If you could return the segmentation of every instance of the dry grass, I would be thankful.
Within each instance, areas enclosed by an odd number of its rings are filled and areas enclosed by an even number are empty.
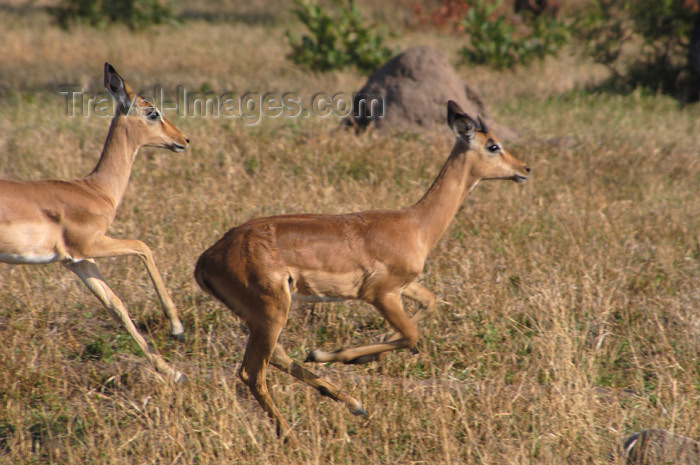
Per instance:
[[[527,184],[483,183],[472,193],[432,255],[420,280],[439,296],[438,317],[424,323],[417,349],[391,354],[380,363],[363,366],[318,366],[318,370],[352,391],[371,413],[362,419],[278,371],[268,376],[273,396],[305,446],[294,453],[278,441],[267,418],[235,374],[246,338],[235,318],[196,287],[191,272],[197,256],[231,226],[255,216],[291,212],[334,212],[406,206],[418,199],[446,158],[452,141],[408,136],[386,139],[332,133],[333,120],[267,121],[253,128],[223,119],[173,119],[193,142],[183,155],[145,148],[135,165],[130,186],[111,233],[119,237],[137,237],[149,243],[184,321],[188,337],[184,345],[171,341],[146,274],[137,259],[102,260],[101,269],[159,352],[190,377],[181,387],[160,382],[126,335],[79,282],[59,265],[32,267],[3,266],[0,296],[0,463],[122,464],[317,463],[383,463],[580,464],[605,463],[615,442],[640,428],[661,427],[700,439],[700,313],[700,207],[699,108],[679,109],[672,100],[638,93],[626,96],[593,95],[576,90],[600,74],[572,57],[531,69],[497,74],[481,68],[459,71],[483,93],[495,116],[526,136],[516,152],[532,165],[534,176]],[[96,162],[109,122],[100,118],[66,118],[63,99],[55,93],[56,83],[85,83],[98,90],[103,60],[109,60],[138,88],[210,85],[217,90],[295,91],[307,96],[317,91],[353,91],[364,79],[351,71],[314,76],[286,62],[285,24],[208,22],[197,19],[139,34],[83,29],[67,33],[53,27],[41,11],[0,10],[2,105],[0,124],[0,176],[17,179],[72,178],[86,174]],[[313,348],[329,349],[371,341],[386,328],[380,317],[365,305],[350,303],[295,307],[283,340],[298,360]],[[394,40],[401,46],[423,43],[437,44],[456,61],[454,37],[409,31]]]

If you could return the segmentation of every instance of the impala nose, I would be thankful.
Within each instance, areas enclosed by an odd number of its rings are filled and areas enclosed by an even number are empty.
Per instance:
[[[190,141],[187,137],[185,140],[188,145]],[[529,168],[527,168],[526,169],[529,173]]]

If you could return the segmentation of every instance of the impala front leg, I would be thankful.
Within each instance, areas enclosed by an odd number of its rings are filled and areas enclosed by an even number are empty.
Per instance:
[[[309,353],[306,362],[342,362],[348,364],[361,364],[376,360],[381,353],[394,350],[413,347],[418,340],[418,331],[414,323],[409,319],[404,310],[399,292],[377,297],[374,305],[384,317],[396,330],[402,336],[396,339],[365,346],[337,350],[332,353],[316,350]]]
[[[63,263],[66,267],[77,275],[100,301],[114,318],[126,329],[150,362],[151,362],[158,372],[167,376],[176,382],[183,381],[185,379],[182,373],[171,368],[160,356],[155,353],[138,331],[130,317],[123,303],[112,291],[106,283],[93,260],[82,260],[79,261]]]
[[[102,236],[90,249],[86,250],[86,255],[94,258],[123,256],[126,255],[136,255],[143,261],[161,304],[164,313],[170,324],[170,336],[182,343],[185,339],[183,326],[178,316],[177,309],[168,292],[154,261],[152,253],[149,247],[141,241],[137,240],[130,240],[116,239],[106,236]]]
[[[410,318],[414,325],[416,325],[426,318],[434,314],[436,310],[435,295],[427,288],[413,281],[403,292],[402,295],[418,302],[421,308]],[[393,341],[398,339],[401,337],[400,333],[393,331],[384,334],[381,338],[383,342]]]
[[[436,310],[435,297],[433,293],[425,287],[415,282],[413,282],[403,290],[402,296],[409,298],[418,302],[421,307],[410,319],[413,324],[417,326],[419,322],[434,314]],[[359,357],[345,363],[364,364],[382,360],[386,352]],[[396,331],[388,331],[380,336],[381,342],[390,342],[399,340],[402,336],[400,332]]]

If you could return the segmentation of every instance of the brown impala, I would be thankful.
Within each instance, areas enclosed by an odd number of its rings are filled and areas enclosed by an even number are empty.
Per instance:
[[[447,228],[467,194],[483,179],[508,179],[523,183],[528,177],[530,169],[505,149],[480,119],[474,120],[451,100],[447,106],[448,123],[457,136],[454,148],[431,187],[416,204],[401,210],[380,210],[334,215],[300,214],[254,219],[230,230],[198,259],[195,272],[196,280],[203,289],[221,301],[240,317],[249,330],[249,337],[239,375],[260,404],[276,424],[279,434],[296,444],[294,435],[274,404],[266,386],[265,374],[268,363],[314,387],[322,394],[345,403],[353,414],[366,414],[359,402],[335,385],[300,366],[288,356],[277,340],[287,321],[291,300],[323,302],[356,299],[371,303],[396,330],[388,338],[375,344],[338,350],[331,353],[314,350],[308,354],[307,362],[367,363],[392,350],[412,347],[418,339],[417,323],[435,311],[435,297],[429,290],[414,281],[421,272],[427,257]],[[416,300],[423,307],[411,318],[404,312],[401,295]]]
[[[47,180],[35,181],[0,180],[0,262],[12,264],[43,264],[60,262],[79,277],[102,303],[113,317],[123,325],[158,371],[176,381],[183,377],[150,349],[130,318],[124,305],[104,281],[93,259],[129,255],[135,255],[142,259],[160,300],[164,312],[170,323],[170,334],[182,341],[183,330],[176,308],[167,291],[147,245],[138,240],[125,240],[108,237],[106,233],[116,214],[116,210],[126,190],[134,160],[141,146],[154,146],[181,152],[188,146],[188,138],[163,117],[155,106],[133,92],[133,90],[107,62],[104,69],[104,85],[117,102],[117,112],[113,118],[98,164],[86,178],[70,181]]]

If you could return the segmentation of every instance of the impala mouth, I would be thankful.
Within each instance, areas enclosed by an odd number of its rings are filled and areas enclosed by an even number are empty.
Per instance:
[[[183,152],[186,148],[187,147],[176,143],[172,143],[170,147],[172,151],[178,153]]]
[[[528,176],[518,175],[520,174],[515,174],[511,179],[516,182],[519,183],[524,183],[528,178]]]

